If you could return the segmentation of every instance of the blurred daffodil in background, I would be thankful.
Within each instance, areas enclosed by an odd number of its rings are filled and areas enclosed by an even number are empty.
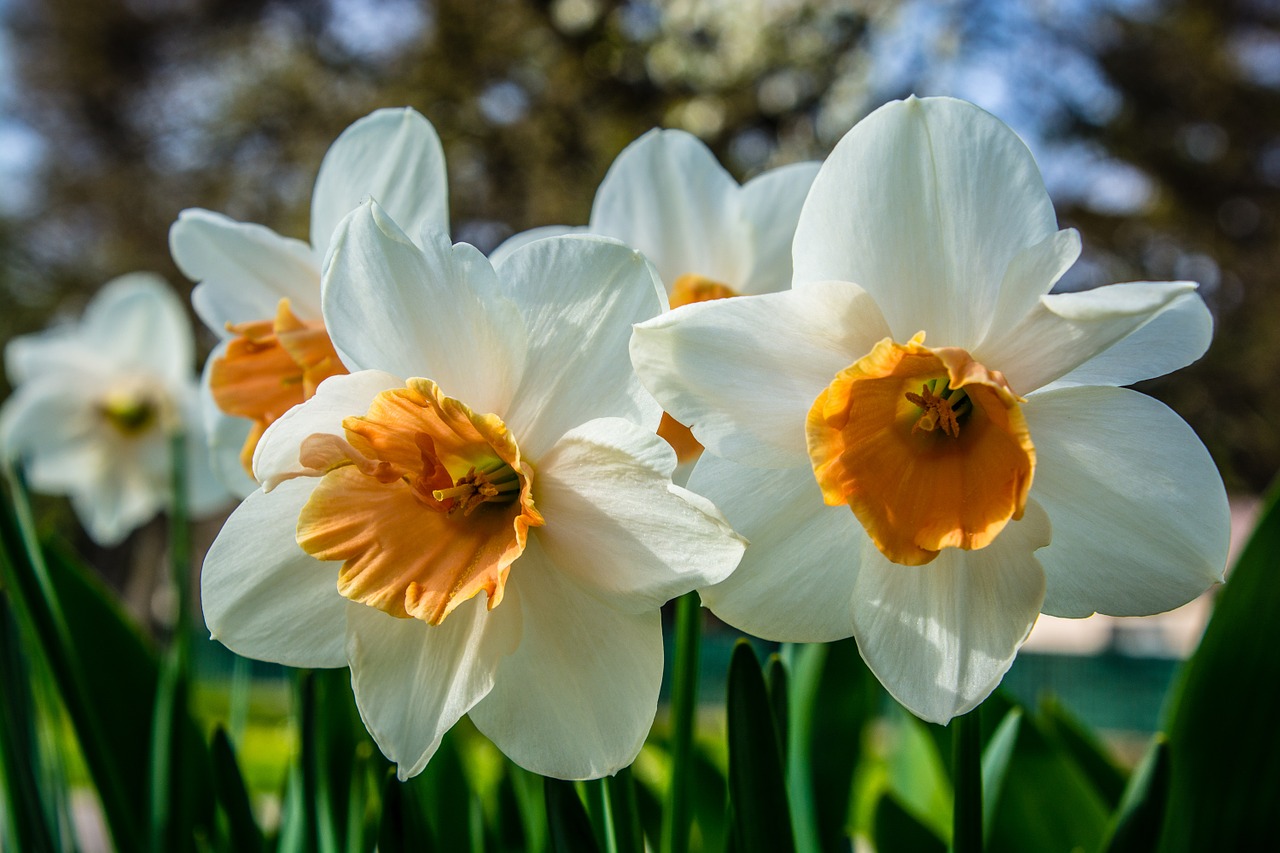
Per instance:
[[[212,473],[205,448],[193,368],[194,350],[189,321],[180,302],[163,279],[148,273],[134,273],[109,281],[86,307],[81,319],[10,340],[4,351],[5,370],[15,389],[0,411],[0,444],[7,459],[22,463],[32,490],[67,496],[90,536],[101,546],[115,545],[170,504],[173,435],[183,434],[189,510],[200,517],[226,505],[230,497]]]

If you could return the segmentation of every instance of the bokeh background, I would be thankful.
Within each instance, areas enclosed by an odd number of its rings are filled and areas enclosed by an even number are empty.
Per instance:
[[[1213,452],[1232,491],[1258,493],[1280,468],[1280,346],[1274,325],[1280,314],[1280,5],[1271,0],[958,0],[949,3],[875,0],[552,0],[0,0],[0,338],[42,327],[59,312],[76,313],[97,285],[126,270],[155,269],[186,289],[167,252],[167,228],[181,209],[201,205],[305,239],[311,185],[326,146],[352,121],[380,106],[413,105],[438,127],[447,155],[454,237],[489,249],[513,232],[538,224],[585,222],[595,187],[620,148],[651,126],[682,127],[702,137],[739,179],[784,162],[821,157],[852,124],[884,101],[913,93],[963,96],[996,113],[1025,138],[1040,162],[1064,224],[1082,230],[1086,254],[1062,286],[1080,288],[1129,279],[1196,279],[1218,320],[1215,346],[1201,363],[1143,389],[1169,402],[1191,423]]]

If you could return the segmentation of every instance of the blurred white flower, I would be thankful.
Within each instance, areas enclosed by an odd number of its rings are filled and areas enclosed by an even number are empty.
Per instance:
[[[615,772],[635,759],[654,718],[663,663],[660,606],[672,597],[724,578],[741,557],[743,544],[709,503],[670,482],[676,455],[654,434],[661,411],[635,378],[626,353],[632,325],[661,311],[660,290],[651,266],[634,250],[598,237],[556,237],[525,246],[493,266],[476,248],[424,233],[418,246],[371,202],[354,212],[337,230],[326,270],[322,313],[334,344],[353,373],[325,380],[314,397],[276,420],[258,444],[253,468],[264,486],[233,513],[205,560],[202,584],[205,619],[214,637],[242,655],[308,667],[350,666],[356,701],[368,730],[405,778],[421,771],[450,727],[465,713],[513,761],[537,773],[563,778],[592,778]]]
[[[730,579],[700,592],[719,617],[752,634],[779,641],[825,641],[853,635],[866,662],[895,697],[923,718],[941,723],[976,706],[998,684],[1041,611],[1060,616],[1151,614],[1182,605],[1221,578],[1227,556],[1228,510],[1223,484],[1206,450],[1188,426],[1164,405],[1121,386],[1176,370],[1203,355],[1212,334],[1209,313],[1190,282],[1120,284],[1080,293],[1049,293],[1081,251],[1077,232],[1061,230],[1030,152],[1006,125],[972,105],[948,99],[909,100],[886,105],[857,125],[835,149],[815,180],[795,230],[793,290],[683,308],[638,326],[632,356],[645,386],[707,446],[689,486],[713,500],[752,544]]]
[[[167,284],[155,274],[133,273],[110,281],[91,301],[79,322],[12,339],[5,348],[5,370],[15,390],[0,410],[0,443],[7,458],[23,462],[30,487],[39,492],[67,495],[90,536],[101,545],[113,546],[168,505],[171,492],[171,435],[184,430],[190,514],[203,515],[227,503],[229,495],[212,474],[198,412],[198,394],[192,369],[193,343],[186,312]]]
[[[279,235],[264,226],[239,222],[203,209],[185,209],[170,229],[170,250],[180,270],[198,284],[191,298],[201,320],[224,340],[210,356],[203,376],[204,410],[215,467],[225,483],[242,497],[257,488],[249,469],[258,438],[270,423],[312,395],[323,378],[347,372],[326,335],[320,308],[320,271],[333,231],[340,220],[366,198],[371,196],[415,237],[425,227],[448,229],[447,180],[441,144],[432,125],[413,109],[381,109],[355,122],[334,142],[322,162],[312,195],[310,244]]]

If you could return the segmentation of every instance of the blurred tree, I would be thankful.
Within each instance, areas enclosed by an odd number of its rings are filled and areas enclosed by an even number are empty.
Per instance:
[[[1104,262],[1126,279],[1189,279],[1198,281],[1217,318],[1214,346],[1203,361],[1152,388],[1187,418],[1210,447],[1232,486],[1262,492],[1280,468],[1280,398],[1271,387],[1280,370],[1280,183],[1280,6],[1259,0],[1180,0],[1163,5],[1158,14],[1111,15],[1087,44],[1120,99],[1119,109],[1104,123],[1070,111],[1066,136],[1100,147],[1139,170],[1151,184],[1150,201],[1139,211],[1115,215],[1080,204],[1065,209],[1063,218],[1079,226]]]
[[[35,142],[19,186],[0,197],[0,284],[12,308],[0,320],[0,338],[31,329],[120,271],[153,268],[185,287],[167,255],[166,230],[181,209],[198,205],[305,238],[311,185],[326,147],[350,122],[380,106],[411,104],[437,125],[448,157],[454,236],[488,249],[513,231],[540,224],[585,222],[595,187],[619,149],[652,125],[679,126],[701,135],[740,179],[783,162],[821,156],[851,124],[886,98],[908,94],[957,94],[987,105],[1030,138],[1059,204],[1061,220],[1084,231],[1086,254],[1066,285],[1079,287],[1138,278],[1199,280],[1220,321],[1215,346],[1201,364],[1145,389],[1175,405],[1209,444],[1234,487],[1260,490],[1280,466],[1280,397],[1266,393],[1280,354],[1266,325],[1277,315],[1277,191],[1280,187],[1280,37],[1275,6],[1262,0],[1043,0],[1039,2],[887,0],[491,0],[94,0],[0,0],[11,82],[0,86],[0,147],[15,128]]]

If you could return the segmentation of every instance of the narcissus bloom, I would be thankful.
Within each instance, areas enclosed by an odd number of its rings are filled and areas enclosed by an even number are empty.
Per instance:
[[[323,319],[350,374],[326,379],[314,397],[274,422],[258,445],[253,467],[264,485],[234,513],[206,558],[203,577],[204,614],[213,636],[241,654],[304,667],[350,667],[357,704],[371,734],[405,777],[421,772],[445,733],[464,713],[514,761],[542,775],[584,779],[614,772],[635,758],[654,717],[663,663],[659,605],[678,594],[725,578],[741,556],[743,543],[708,502],[670,483],[676,456],[654,433],[661,411],[635,378],[626,355],[631,326],[661,311],[660,287],[643,256],[615,242],[592,237],[551,237],[510,253],[496,268],[476,249],[427,232],[417,246],[371,201],[340,225],[327,263]]]
[[[208,360],[203,379],[205,415],[218,474],[243,497],[257,488],[249,470],[256,443],[267,426],[293,406],[312,396],[323,378],[345,372],[324,328],[320,306],[320,268],[336,224],[366,197],[374,197],[413,235],[424,227],[448,229],[447,179],[441,145],[433,126],[418,113],[408,108],[379,110],[351,125],[331,146],[321,165],[312,196],[310,244],[281,236],[263,226],[238,222],[201,208],[184,210],[170,229],[170,251],[182,272],[197,283],[191,299],[201,320],[223,340]]]
[[[230,496],[211,474],[199,418],[190,325],[181,303],[159,276],[136,272],[108,282],[88,305],[79,322],[56,326],[41,333],[13,338],[5,348],[5,366],[15,391],[0,411],[0,442],[7,458],[23,461],[32,490],[67,495],[90,536],[102,546],[115,545],[169,504],[171,492],[171,435],[185,430],[189,510],[201,515],[225,505]]]
[[[976,706],[997,685],[1041,611],[1061,616],[1150,614],[1181,605],[1221,578],[1226,558],[1229,513],[1221,480],[1202,444],[1184,422],[1159,402],[1120,386],[1167,373],[1198,359],[1210,342],[1211,320],[1192,283],[1129,283],[1072,293],[1048,292],[1081,251],[1077,232],[1057,229],[1055,214],[1030,153],[1007,126],[970,104],[947,99],[907,100],[882,107],[850,131],[818,174],[801,214],[794,242],[795,280],[791,291],[684,308],[638,326],[631,352],[643,382],[707,447],[689,486],[714,500],[752,545],[730,579],[702,591],[704,601],[719,617],[752,634],[783,641],[825,641],[854,635],[868,664],[895,697],[923,718],[941,723]]]
[[[611,165],[595,196],[588,225],[583,230],[551,225],[514,236],[494,253],[495,258],[534,239],[576,230],[615,238],[641,251],[655,267],[667,291],[670,307],[739,295],[767,293],[787,288],[791,280],[791,241],[802,204],[819,166],[813,162],[797,163],[770,170],[740,185],[698,138],[684,131],[653,129],[625,148]],[[659,431],[675,447],[682,462],[691,462],[701,449],[687,429],[667,416]]]

